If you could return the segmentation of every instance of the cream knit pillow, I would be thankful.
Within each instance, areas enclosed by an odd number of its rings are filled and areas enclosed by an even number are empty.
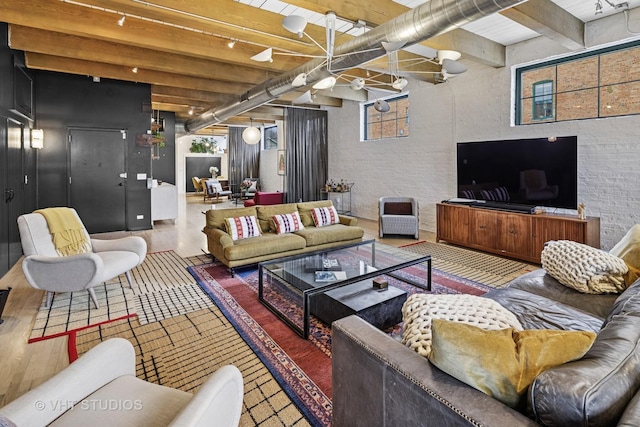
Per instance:
[[[624,279],[624,275],[628,272],[628,267],[622,259],[609,253],[584,244],[566,240],[559,240],[547,242],[541,254],[542,267],[553,277],[564,285],[583,293],[593,294],[620,293],[626,288]]]
[[[490,299],[472,295],[460,294],[412,294],[402,307],[404,327],[402,343],[413,349],[423,356],[428,357],[431,351],[431,319],[436,318],[472,325],[487,330],[496,330],[510,328],[520,331],[523,329],[520,323],[512,313],[495,301]]]

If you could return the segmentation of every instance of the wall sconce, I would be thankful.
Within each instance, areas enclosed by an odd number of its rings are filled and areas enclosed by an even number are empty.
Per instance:
[[[39,149],[43,149],[44,137],[43,130],[41,129],[32,129],[31,134],[31,148]]]

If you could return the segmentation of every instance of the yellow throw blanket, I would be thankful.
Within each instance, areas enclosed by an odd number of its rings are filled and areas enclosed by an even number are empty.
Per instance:
[[[55,249],[61,256],[73,255],[87,252],[91,252],[91,246],[85,234],[83,225],[78,219],[71,209],[64,207],[56,207],[37,210],[33,212],[43,215],[47,222],[52,238]]]

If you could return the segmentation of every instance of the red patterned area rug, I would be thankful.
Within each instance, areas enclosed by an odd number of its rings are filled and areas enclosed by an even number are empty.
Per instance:
[[[214,263],[189,267],[188,269],[202,287],[212,298],[238,331],[269,368],[291,398],[314,425],[329,425],[331,416],[331,331],[330,327],[312,316],[311,320],[309,341],[302,339],[257,300],[259,274],[255,267],[237,271],[234,278],[222,264]],[[466,294],[481,295],[493,288],[491,287],[432,268],[432,292],[440,294]],[[403,270],[404,275],[425,277],[427,266],[420,264]],[[416,287],[394,280],[393,285],[404,289],[409,293],[424,292]],[[327,411],[325,416],[319,416],[323,411]]]

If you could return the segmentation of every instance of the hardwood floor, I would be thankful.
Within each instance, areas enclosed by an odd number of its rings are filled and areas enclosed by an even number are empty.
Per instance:
[[[41,304],[45,292],[29,287],[21,268],[19,261],[7,274],[0,279],[0,289],[12,288],[2,318],[5,322],[0,325],[0,359],[2,363],[2,375],[0,379],[0,407],[41,383],[68,365],[67,347],[68,343],[66,337],[55,338],[29,344],[27,342],[36,313]],[[211,208],[222,209],[236,206],[231,202],[226,202],[215,205],[204,203],[201,196],[187,195],[179,197],[178,218],[175,222],[169,221],[157,221],[153,229],[139,232],[121,232],[97,234],[91,237],[107,239],[121,237],[125,235],[139,235],[146,240],[149,252],[173,250],[184,258],[206,252],[206,239],[201,230],[204,225],[204,211]],[[378,222],[373,220],[359,219],[359,225],[365,229],[365,239],[378,239]],[[384,238],[385,243],[397,246],[415,241],[412,237]],[[420,231],[420,239],[431,240],[435,238],[434,233]]]

